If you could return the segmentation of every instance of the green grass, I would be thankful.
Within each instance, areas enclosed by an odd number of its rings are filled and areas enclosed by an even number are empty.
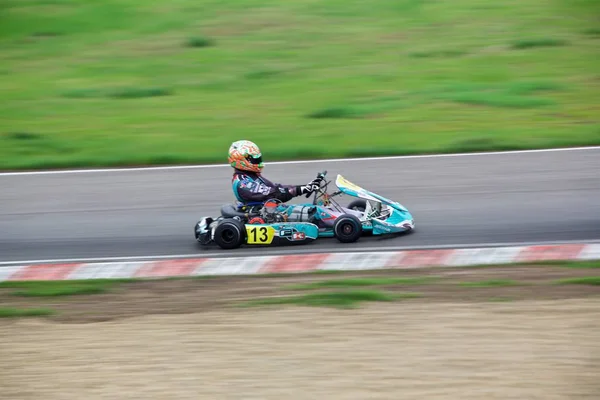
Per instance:
[[[592,276],[588,277],[584,277],[570,278],[562,279],[555,282],[558,284],[570,284],[591,285],[600,285],[600,276]]]
[[[513,280],[507,279],[489,279],[491,280],[486,280],[466,282],[460,282],[459,284],[462,286],[472,288],[482,288],[501,287],[521,285],[522,283]]]
[[[103,97],[117,99],[135,99],[151,97],[168,96],[173,94],[172,90],[166,88],[152,87],[125,87],[121,88],[103,90],[93,89],[86,89],[72,90],[62,93],[62,96],[67,98],[86,99]]]
[[[524,39],[516,41],[512,44],[512,48],[521,50],[525,49],[529,49],[539,47],[552,47],[565,46],[568,44],[565,40],[553,38],[536,38],[532,39]]]
[[[419,285],[429,283],[435,279],[428,277],[404,278],[399,278],[385,277],[381,278],[373,277],[367,277],[365,278],[359,278],[337,279],[315,282],[304,284],[291,285],[287,287],[287,289],[294,290],[308,290],[326,288],[345,288],[367,286],[405,285]]]
[[[587,35],[595,37],[600,37],[600,28],[590,28],[583,31],[584,36],[585,35]]]
[[[54,297],[80,295],[88,295],[105,293],[122,283],[135,281],[132,279],[93,279],[91,280],[57,281],[16,281],[0,282],[0,289],[7,288],[16,290],[11,292],[12,295],[26,297]]]
[[[5,307],[0,307],[0,318],[14,318],[27,317],[46,316],[54,314],[54,310],[44,308],[28,309],[9,308]]]
[[[187,47],[193,47],[197,48],[208,47],[215,45],[215,41],[213,39],[201,36],[196,36],[188,39],[186,43]]]
[[[541,92],[560,91],[566,89],[562,86],[550,81],[542,81],[530,80],[498,85],[485,84],[469,84],[453,85],[440,89],[436,96],[441,99],[463,104],[504,108],[523,109],[544,107],[556,104],[552,99],[533,95]]]
[[[600,268],[600,260],[589,260],[584,261],[544,261],[543,264],[551,266],[557,266],[566,268],[581,269],[593,269]]]
[[[420,296],[415,293],[389,293],[373,290],[350,290],[346,291],[315,293],[298,296],[291,296],[264,298],[251,300],[240,305],[247,307],[273,305],[292,305],[315,306],[320,306],[340,308],[353,308],[362,302],[389,302],[401,299],[415,298]]]
[[[514,299],[507,297],[492,297],[487,300],[490,302],[510,302],[514,300]]]
[[[150,97],[167,96],[173,94],[170,89],[149,87],[139,87],[137,88],[134,87],[130,88],[122,88],[111,91],[107,96],[118,99],[134,99]]]
[[[225,163],[228,144],[243,137],[259,143],[267,162],[283,159],[517,149],[600,144],[599,98],[597,31],[598,2],[589,0],[515,0],[482,4],[479,0],[425,2],[416,0],[247,1],[179,0],[174,2],[121,0],[82,1],[8,0],[3,3],[0,30],[0,169],[212,162]]]
[[[420,58],[441,57],[459,57],[468,54],[466,51],[458,50],[434,50],[430,51],[419,51],[408,54],[412,57]]]

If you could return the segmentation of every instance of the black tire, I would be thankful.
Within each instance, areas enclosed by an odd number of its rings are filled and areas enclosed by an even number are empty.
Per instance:
[[[227,219],[219,224],[215,230],[214,240],[218,246],[224,249],[234,249],[239,247],[245,242],[245,227],[243,223],[236,219]]]
[[[341,243],[351,243],[357,241],[361,237],[362,233],[362,225],[360,221],[356,216],[349,214],[343,214],[336,219],[333,228],[334,235]]]
[[[362,199],[358,199],[351,201],[347,207],[347,208],[362,212],[364,212],[366,209],[366,200]]]
[[[356,199],[349,203],[350,204],[346,207],[348,208],[356,211],[363,212],[366,210],[366,205],[367,201],[363,199]],[[372,233],[373,234],[371,230],[364,230],[363,233],[364,236],[372,236]]]

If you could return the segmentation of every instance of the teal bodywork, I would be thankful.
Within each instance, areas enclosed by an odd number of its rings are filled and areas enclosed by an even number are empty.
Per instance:
[[[275,230],[275,236],[279,238],[288,240],[292,242],[306,240],[316,240],[319,236],[319,230],[316,224],[308,222],[274,222],[276,223],[262,224],[271,227]],[[294,234],[299,233],[305,234],[302,239],[294,238]]]
[[[350,182],[339,174],[336,179],[336,184],[342,193],[354,197],[363,199],[372,205],[377,204],[387,206],[389,214],[386,218],[369,218],[369,215],[366,215],[366,223],[370,225],[370,229],[373,235],[378,235],[404,232],[414,229],[414,219],[408,209],[398,202],[386,198],[373,192],[369,191]]]
[[[318,227],[318,237],[334,237],[333,225],[337,217],[345,213],[355,214],[361,221],[363,231],[374,235],[379,235],[409,231],[414,228],[414,221],[412,215],[401,203],[394,201],[362,188],[348,181],[339,174],[336,180],[336,185],[343,194],[364,200],[370,205],[364,214],[344,207],[332,207],[324,200],[318,200],[313,203],[289,204],[279,204],[276,211],[287,216],[288,221],[294,221],[294,215],[300,215],[299,219],[303,222],[307,219]],[[370,217],[369,212],[382,206],[386,207],[389,214],[384,218]],[[302,215],[305,211],[306,215]]]

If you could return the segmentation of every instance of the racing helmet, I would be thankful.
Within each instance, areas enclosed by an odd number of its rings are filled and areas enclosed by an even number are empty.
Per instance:
[[[264,166],[260,149],[255,143],[247,140],[240,140],[232,143],[229,149],[228,158],[229,164],[234,168],[240,170],[260,173]]]

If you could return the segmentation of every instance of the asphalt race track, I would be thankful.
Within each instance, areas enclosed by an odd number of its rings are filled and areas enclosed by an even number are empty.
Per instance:
[[[193,237],[193,225],[203,215],[218,215],[220,205],[233,200],[230,185],[231,170],[227,165],[201,168],[100,171],[52,174],[0,174],[0,261],[4,263],[37,260],[92,259],[165,256],[233,256],[307,252],[473,246],[497,245],[501,244],[576,241],[600,241],[600,147],[578,150],[477,155],[446,157],[401,158],[377,160],[269,164],[264,175],[275,181],[293,184],[305,184],[321,170],[328,170],[332,180],[338,172],[359,185],[404,204],[414,214],[417,230],[410,235],[388,238],[364,238],[353,244],[342,244],[333,239],[323,239],[309,245],[283,248],[249,248],[227,251],[216,248],[201,249]]]

